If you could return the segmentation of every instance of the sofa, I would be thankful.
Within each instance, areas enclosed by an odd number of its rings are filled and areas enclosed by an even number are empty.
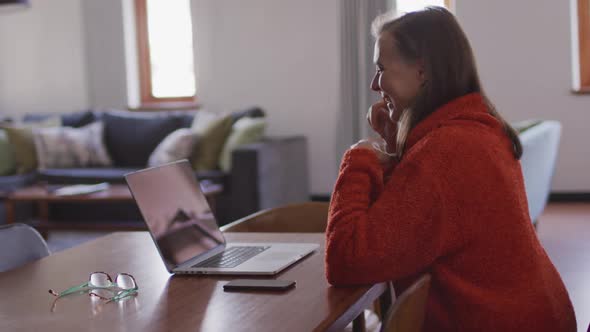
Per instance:
[[[6,174],[0,177],[0,192],[6,193],[24,186],[41,181],[51,185],[99,183],[97,182],[124,183],[124,174],[147,167],[155,152],[172,133],[182,128],[197,128],[205,111],[173,111],[143,112],[98,109],[72,113],[54,114],[26,114],[21,120],[23,124],[39,123],[57,117],[61,123],[61,127],[81,128],[98,122],[102,123],[102,139],[112,163],[107,167],[43,167],[30,170],[17,169],[18,174]],[[260,210],[309,199],[307,160],[307,140],[304,136],[270,137],[262,135],[246,143],[233,146],[226,157],[224,167],[216,160],[209,167],[196,163],[191,156],[197,179],[223,185],[223,192],[216,197],[216,214],[218,222],[222,225]],[[112,203],[102,206],[82,206],[63,203],[51,205],[50,210],[51,220],[119,220],[123,221],[142,220],[136,205],[127,203]],[[244,119],[264,119],[265,113],[257,107],[226,114],[225,120],[226,134],[223,150],[226,150],[236,126]],[[202,141],[194,150],[197,155],[213,145]],[[25,214],[33,209],[29,206],[24,206],[16,214]],[[0,201],[0,223],[4,220],[5,212]]]

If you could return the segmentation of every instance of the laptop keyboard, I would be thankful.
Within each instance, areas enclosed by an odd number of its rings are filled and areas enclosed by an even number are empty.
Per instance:
[[[227,249],[223,252],[193,266],[191,267],[198,268],[202,267],[209,268],[231,268],[235,267],[258,254],[270,248],[270,246],[257,246],[253,247],[247,246],[249,247],[232,247]]]

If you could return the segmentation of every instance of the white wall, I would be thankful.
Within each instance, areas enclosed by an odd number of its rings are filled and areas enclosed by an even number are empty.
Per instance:
[[[496,105],[499,111],[510,121],[532,118],[556,119],[562,123],[563,128],[558,161],[553,184],[553,191],[576,192],[590,192],[590,177],[588,173],[590,166],[590,132],[587,128],[590,120],[590,95],[573,95],[570,91],[572,84],[569,1],[535,0],[520,1],[504,0],[456,0],[456,13],[474,48],[483,84],[490,98]]]
[[[273,135],[285,135],[302,134],[308,137],[310,154],[311,193],[327,193],[331,191],[335,180],[340,156],[335,153],[336,141],[336,127],[339,105],[339,60],[340,0],[250,0],[246,2],[231,0],[193,0],[193,10],[198,88],[197,96],[206,107],[222,110],[237,110],[249,105],[258,105],[267,111],[269,121],[268,134]]]
[[[310,147],[311,191],[316,194],[330,193],[337,174],[337,166],[341,156],[337,149],[337,120],[339,116],[339,5],[338,1],[282,1],[259,0],[247,4],[228,0],[193,0],[199,89],[198,94],[204,104],[223,109],[236,109],[248,104],[257,104],[268,110],[271,134],[304,134],[309,137]],[[577,96],[570,93],[572,79],[569,4],[565,1],[559,4],[549,0],[508,1],[456,0],[454,4],[459,21],[466,31],[474,49],[484,87],[502,114],[510,121],[532,118],[558,119],[563,124],[563,131],[559,158],[553,184],[553,191],[590,191],[590,177],[585,174],[590,165],[588,149],[583,143],[590,140],[590,133],[584,128],[590,118],[589,96]]]
[[[315,194],[327,194],[332,189],[341,155],[337,147],[340,94],[340,0],[251,0],[246,3],[238,0],[192,0],[196,49],[199,101],[207,107],[230,111],[257,104],[268,112],[270,135],[304,134],[309,138],[310,147],[311,192]],[[569,5],[567,1],[533,0],[519,1],[455,0],[456,13],[474,48],[484,86],[500,111],[511,121],[529,118],[550,118],[562,121],[563,133],[553,190],[590,192],[590,177],[585,174],[590,165],[587,143],[590,135],[585,128],[590,117],[590,95],[578,96],[571,94],[571,58]],[[80,110],[89,106],[125,107],[128,103],[122,6],[122,0],[33,0],[30,8],[0,12],[0,113]]]
[[[126,63],[123,3],[122,0],[77,0],[82,3],[87,60],[89,106],[94,107],[107,107],[125,109],[128,105],[127,67]]]
[[[88,106],[86,75],[85,52],[83,40],[83,25],[81,13],[81,4],[79,0],[32,0],[30,7],[22,7],[6,6],[0,7],[0,114],[14,114],[28,112],[58,112],[79,110]]]

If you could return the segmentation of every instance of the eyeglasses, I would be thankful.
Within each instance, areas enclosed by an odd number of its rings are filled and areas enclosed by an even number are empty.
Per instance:
[[[125,273],[119,273],[113,282],[111,277],[106,272],[95,272],[90,274],[88,282],[67,289],[61,292],[55,292],[52,288],[48,292],[58,298],[71,294],[90,290],[89,295],[97,297],[109,301],[115,301],[137,293],[138,289],[137,283],[132,275]]]

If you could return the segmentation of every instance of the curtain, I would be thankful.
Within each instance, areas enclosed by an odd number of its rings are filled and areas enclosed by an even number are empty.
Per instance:
[[[370,83],[375,71],[373,61],[374,39],[371,34],[371,24],[375,17],[385,12],[393,7],[395,1],[389,0],[343,0],[341,8],[341,83],[340,87],[341,99],[339,122],[337,126],[337,150],[342,153],[357,141],[370,135],[371,131],[366,120],[366,113],[370,105],[380,98],[378,94],[370,90]]]

